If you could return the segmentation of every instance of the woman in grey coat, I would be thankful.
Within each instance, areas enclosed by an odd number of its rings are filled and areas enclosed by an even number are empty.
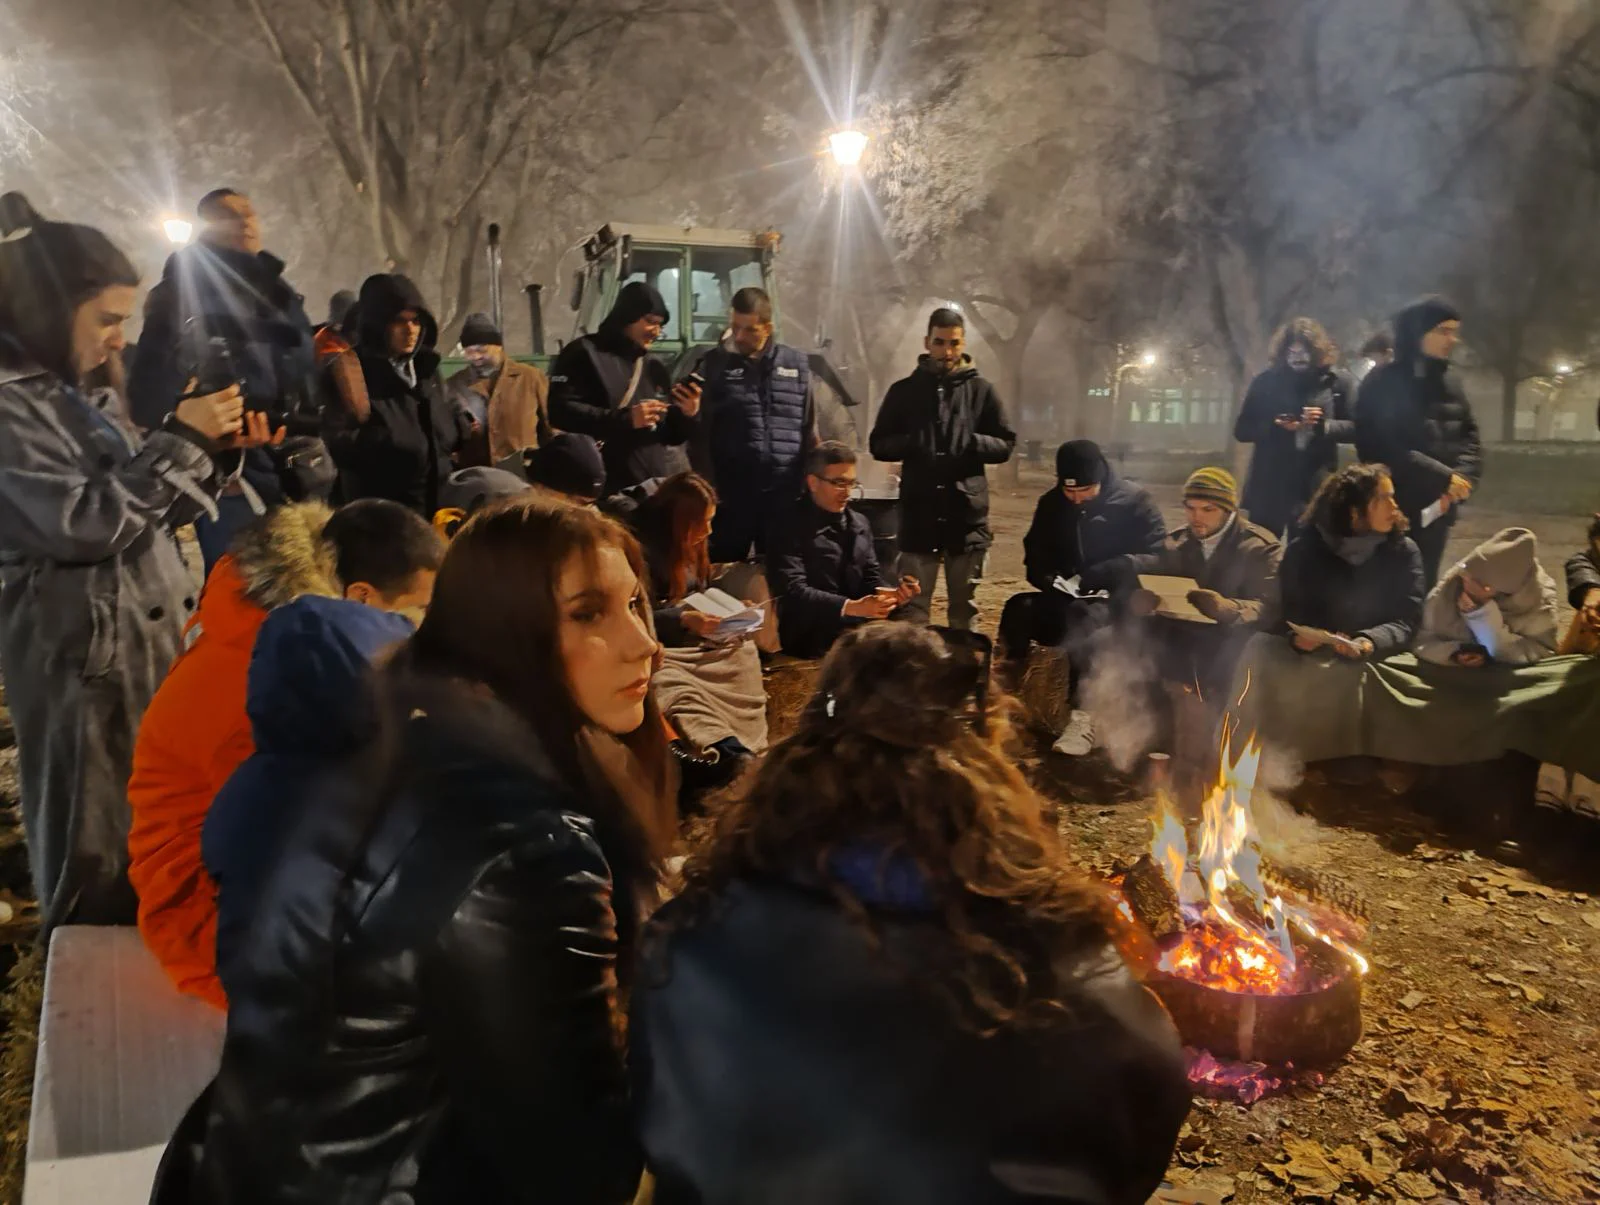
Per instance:
[[[133,311],[138,277],[129,261],[101,232],[85,227],[42,220],[17,193],[0,198],[0,667],[18,743],[22,816],[44,933],[68,919],[90,923],[133,923],[135,905],[126,880],[127,786],[134,735],[142,713],[180,647],[182,627],[195,602],[196,587],[176,545],[172,528],[214,508],[223,481],[215,458],[224,447],[265,440],[263,415],[246,416],[237,390],[180,401],[167,425],[140,441],[114,392],[83,388],[123,348],[122,326]]]

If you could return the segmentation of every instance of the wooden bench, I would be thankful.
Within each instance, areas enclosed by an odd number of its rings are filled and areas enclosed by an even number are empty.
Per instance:
[[[23,1205],[145,1205],[159,1160],[181,1117],[218,1070],[226,1018],[216,1009],[176,992],[133,928],[66,926],[54,931],[48,953],[23,1192]]]

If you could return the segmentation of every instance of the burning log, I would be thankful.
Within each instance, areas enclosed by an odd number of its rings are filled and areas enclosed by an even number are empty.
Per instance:
[[[1294,896],[1308,903],[1327,908],[1364,927],[1370,919],[1370,906],[1358,892],[1347,884],[1331,876],[1299,867],[1264,862],[1262,866],[1262,878],[1269,889],[1285,896]]]
[[[1158,941],[1178,935],[1184,927],[1178,896],[1164,872],[1149,854],[1144,854],[1130,869],[1123,880],[1122,891],[1135,917]]]

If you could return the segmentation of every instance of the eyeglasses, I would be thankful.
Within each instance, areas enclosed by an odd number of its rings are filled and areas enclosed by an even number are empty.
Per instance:
[[[821,482],[831,488],[841,490],[849,490],[855,488],[858,483],[858,477],[840,478],[818,477]]]

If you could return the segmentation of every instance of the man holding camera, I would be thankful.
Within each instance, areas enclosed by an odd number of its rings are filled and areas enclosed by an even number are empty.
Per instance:
[[[261,222],[248,197],[226,187],[207,194],[198,204],[199,239],[169,257],[161,281],[152,288],[145,310],[145,325],[127,386],[132,417],[141,428],[156,429],[186,392],[210,393],[237,383],[249,410],[265,411],[274,430],[310,405],[314,365],[312,329],[301,297],[283,277],[285,263],[263,249]],[[237,483],[220,499],[218,520],[201,519],[196,526],[207,571],[225,551],[233,533],[254,518],[255,507]],[[286,494],[273,453],[259,448],[246,455],[242,476],[265,505],[281,503]]]

